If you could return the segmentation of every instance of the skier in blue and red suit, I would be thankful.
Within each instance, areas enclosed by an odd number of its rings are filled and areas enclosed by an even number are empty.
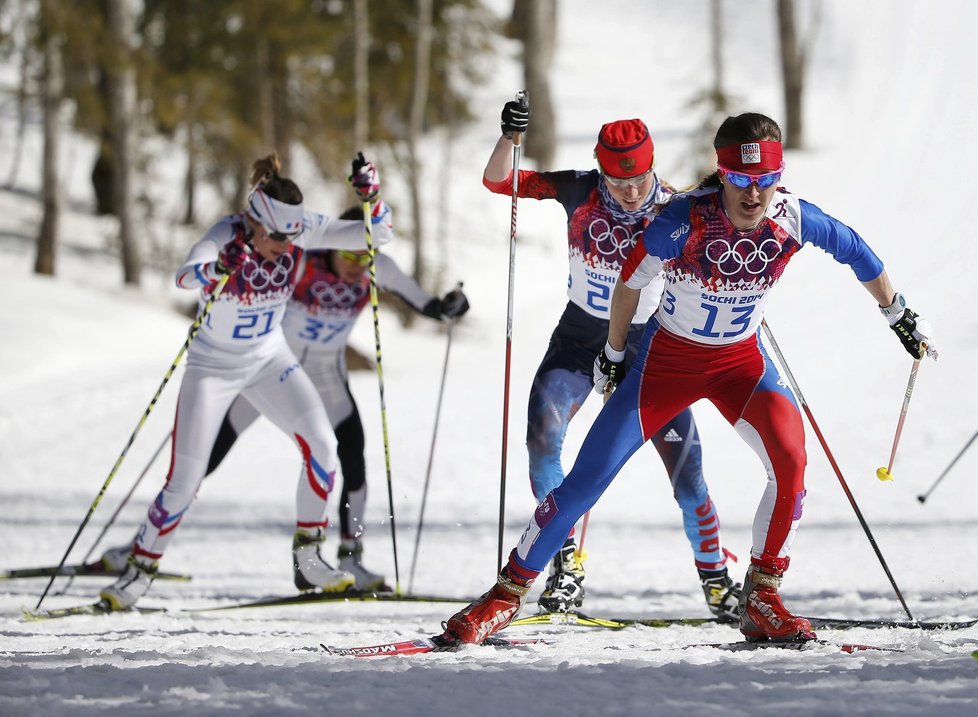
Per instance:
[[[638,119],[614,121],[601,127],[594,153],[599,167],[588,171],[519,172],[517,196],[538,199],[555,199],[566,209],[569,268],[567,305],[554,330],[547,351],[535,375],[529,395],[527,434],[530,484],[538,502],[564,481],[561,453],[568,426],[591,391],[594,356],[601,350],[607,337],[612,290],[625,261],[656,208],[668,200],[673,190],[660,182],[654,170],[654,145],[646,124]],[[729,578],[726,565],[728,553],[721,546],[719,520],[702,473],[701,443],[691,410],[683,408],[650,437],[666,469],[683,521],[709,609],[722,620],[735,620],[740,587]],[[582,604],[584,571],[572,524],[564,542],[551,564],[546,587],[537,603],[543,611],[567,611]],[[502,112],[502,135],[496,144],[484,172],[484,185],[494,192],[512,196],[512,133],[527,131],[529,110],[518,102],[508,102]],[[645,323],[658,306],[663,284],[660,278],[641,292],[641,299],[630,321],[625,359],[626,366],[634,361]]]
[[[568,528],[595,503],[630,456],[675,413],[699,399],[708,398],[759,456],[767,472],[767,483],[754,517],[752,556],[739,606],[741,632],[751,641],[806,641],[816,638],[808,620],[790,613],[779,597],[780,581],[789,564],[790,546],[802,514],[806,457],[803,427],[798,407],[758,339],[764,304],[788,261],[806,244],[813,244],[848,266],[872,296],[903,346],[916,359],[938,356],[932,330],[894,290],[880,260],[854,230],[778,186],[784,167],[780,127],[764,114],[748,113],[725,119],[714,138],[718,168],[692,192],[676,195],[645,230],[641,241],[629,257],[614,290],[607,343],[595,362],[595,391],[623,380],[591,427],[571,472],[540,504],[492,589],[447,621],[446,637],[477,643],[506,626],[519,611],[531,583],[560,547]],[[626,374],[623,364],[631,320],[644,288],[664,271],[667,283],[658,309],[647,325],[638,360]]]

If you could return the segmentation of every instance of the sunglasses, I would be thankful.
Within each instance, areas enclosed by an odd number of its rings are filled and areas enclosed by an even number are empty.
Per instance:
[[[649,179],[653,172],[653,168],[642,174],[628,178],[622,178],[610,176],[602,171],[602,178],[609,184],[617,188],[638,187]]]
[[[718,165],[717,171],[719,176],[724,177],[734,186],[741,189],[746,189],[750,187],[752,183],[756,183],[759,189],[766,189],[776,184],[782,176],[784,166],[783,162],[778,170],[758,175],[755,175],[734,171]]]
[[[266,232],[269,238],[276,242],[280,242],[284,243],[294,241],[298,236],[298,234],[289,234],[281,232]]]
[[[355,263],[361,267],[365,267],[369,266],[371,262],[371,258],[370,254],[360,254],[346,250],[337,250],[338,256],[346,261]]]

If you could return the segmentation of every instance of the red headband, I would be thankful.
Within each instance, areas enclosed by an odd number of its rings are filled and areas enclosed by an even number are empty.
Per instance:
[[[735,171],[755,173],[777,171],[783,167],[782,143],[777,141],[760,141],[740,144],[727,145],[716,150],[718,163],[725,168]]]

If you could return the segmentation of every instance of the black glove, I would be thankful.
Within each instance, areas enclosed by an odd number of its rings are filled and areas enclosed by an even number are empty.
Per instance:
[[[501,118],[501,130],[503,135],[510,139],[512,139],[514,133],[523,133],[527,130],[531,113],[528,105],[524,102],[514,100],[506,103],[502,109]]]
[[[456,289],[447,293],[441,300],[441,313],[447,318],[451,319],[461,317],[469,310],[470,306],[466,296],[460,289]]]
[[[461,290],[458,289],[448,292],[443,298],[431,298],[421,310],[422,315],[438,320],[445,318],[452,319],[460,317],[466,313],[470,307],[469,302]]]
[[[921,332],[918,331],[918,314],[908,308],[903,313],[899,319],[891,325],[891,329],[897,334],[897,336],[908,353],[916,359],[922,359],[927,351],[927,348],[921,338]]]
[[[252,249],[249,243],[240,236],[225,245],[220,252],[215,267],[217,272],[223,274],[230,274],[238,270],[251,259]]]
[[[906,301],[902,294],[897,293],[892,303],[886,307],[880,307],[881,312],[887,319],[891,328],[896,334],[903,346],[912,357],[919,360],[923,358],[925,354],[936,360],[938,355],[935,343],[933,330],[929,322],[920,318],[918,314],[906,306]]]
[[[600,395],[614,390],[625,374],[624,361],[624,351],[616,352],[621,354],[621,359],[616,361],[609,359],[607,351],[612,349],[606,344],[594,361],[593,368],[594,391]]]

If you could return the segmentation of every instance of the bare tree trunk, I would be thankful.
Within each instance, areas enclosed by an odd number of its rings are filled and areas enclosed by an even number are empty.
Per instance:
[[[140,282],[141,260],[134,233],[133,218],[133,197],[134,133],[136,125],[136,79],[133,61],[134,25],[129,0],[108,0],[106,6],[109,31],[118,56],[108,69],[109,109],[112,142],[113,176],[113,199],[114,213],[119,221],[119,236],[124,278],[126,284],[138,286]]]
[[[804,73],[805,57],[799,42],[795,18],[795,9],[794,0],[778,0],[777,5],[785,111],[785,148],[798,149],[804,145],[803,101]]]
[[[361,151],[369,140],[369,64],[370,38],[367,0],[354,0],[353,5],[354,31],[354,73],[355,115],[353,131],[353,146],[356,151]]]
[[[194,224],[196,188],[196,175],[197,167],[196,154],[197,150],[195,133],[196,129],[196,121],[192,115],[187,123],[187,131],[186,148],[188,161],[184,183],[184,193],[186,205],[183,224],[188,226]]]
[[[31,90],[31,46],[29,42],[24,41],[20,51],[19,81],[17,95],[17,120],[16,139],[13,149],[13,158],[11,162],[10,173],[6,184],[6,188],[14,188],[19,171],[27,122],[28,100]]]
[[[424,129],[424,117],[428,99],[432,26],[433,0],[417,0],[417,35],[415,57],[415,68],[412,90],[408,132],[409,172],[409,183],[414,231],[415,260],[412,274],[419,284],[424,285],[425,265],[423,247],[424,228],[421,197],[422,187],[422,163],[418,155],[418,144]]]
[[[550,90],[549,75],[552,67],[556,46],[557,14],[557,0],[514,0],[512,19],[514,35],[522,40],[525,88],[528,92],[532,111],[532,141],[528,141],[523,150],[526,156],[535,160],[539,169],[545,171],[552,168],[556,151],[556,118]]]
[[[65,39],[58,0],[42,0],[40,6],[40,19],[43,41],[44,72],[42,82],[43,104],[43,124],[44,144],[42,166],[42,191],[43,217],[37,240],[37,252],[34,269],[37,274],[54,275],[59,228],[63,197],[59,175],[58,155],[60,143],[60,133],[59,120],[63,104],[64,84],[64,72],[62,47]]]
[[[711,57],[713,72],[713,86],[711,90],[712,108],[715,113],[726,112],[726,100],[723,88],[723,73],[724,67],[723,63],[722,22],[722,0],[711,0],[710,24],[713,41],[711,45]]]
[[[262,32],[255,33],[254,58],[256,73],[255,79],[257,94],[258,126],[260,130],[260,136],[264,147],[261,151],[262,155],[273,149],[278,151],[283,160],[287,164],[288,147],[275,147],[275,129],[271,65],[271,57],[268,38],[266,34]],[[265,5],[263,0],[252,0],[251,9],[251,18],[260,20],[262,16],[262,9]]]

